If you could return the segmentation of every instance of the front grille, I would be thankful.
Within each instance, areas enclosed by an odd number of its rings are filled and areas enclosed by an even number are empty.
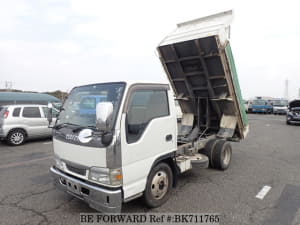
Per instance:
[[[72,172],[85,176],[86,174],[86,169],[77,168],[70,165],[66,164],[67,169]]]

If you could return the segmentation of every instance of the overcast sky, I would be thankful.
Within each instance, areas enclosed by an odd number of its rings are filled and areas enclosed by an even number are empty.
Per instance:
[[[235,14],[233,23],[231,27],[231,43],[243,95],[246,98],[262,95],[265,96],[284,97],[284,80],[289,79],[289,95],[291,99],[297,97],[300,86],[300,15],[297,1],[243,1],[204,1],[200,0],[192,1],[161,0],[141,1],[127,1],[75,0],[0,0],[0,88],[4,88],[6,81],[13,81],[13,88],[26,90],[43,91],[59,90],[68,91],[73,87],[79,85],[113,80],[140,79],[166,82],[167,80],[155,51],[158,44],[170,31],[174,30],[178,23],[208,15],[212,13],[233,9]]]

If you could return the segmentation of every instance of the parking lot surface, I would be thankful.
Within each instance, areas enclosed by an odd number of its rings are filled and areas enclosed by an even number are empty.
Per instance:
[[[123,205],[123,212],[176,212],[187,213],[191,212],[210,213],[221,213],[221,224],[235,225],[250,224],[300,224],[300,126],[290,126],[286,125],[284,116],[264,115],[249,115],[250,127],[250,133],[246,140],[239,143],[233,143],[233,158],[229,169],[223,172],[211,169],[193,170],[181,175],[178,186],[174,189],[171,197],[168,202],[159,208],[149,209],[144,206],[142,200],[138,199]],[[12,147],[0,142],[0,224],[79,224],[79,212],[96,212],[83,202],[54,188],[52,184],[52,179],[49,172],[49,168],[53,163],[52,156],[52,140],[47,140],[32,141],[18,147]],[[266,193],[261,192],[260,198],[256,197],[265,185],[272,188]]]

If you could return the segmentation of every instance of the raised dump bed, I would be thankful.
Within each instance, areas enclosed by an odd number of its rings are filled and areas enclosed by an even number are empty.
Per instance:
[[[162,64],[172,85],[184,115],[193,115],[193,128],[197,128],[203,137],[215,134],[219,137],[235,141],[245,138],[249,129],[248,122],[243,103],[237,74],[229,41],[230,29],[230,24],[232,20],[232,10],[198,19],[178,24],[176,29],[165,38],[158,46],[158,50]]]

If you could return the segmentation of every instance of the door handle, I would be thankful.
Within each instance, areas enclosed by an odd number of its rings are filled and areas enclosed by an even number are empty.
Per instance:
[[[172,135],[170,134],[168,135],[166,135],[166,141],[171,141],[172,139]]]

